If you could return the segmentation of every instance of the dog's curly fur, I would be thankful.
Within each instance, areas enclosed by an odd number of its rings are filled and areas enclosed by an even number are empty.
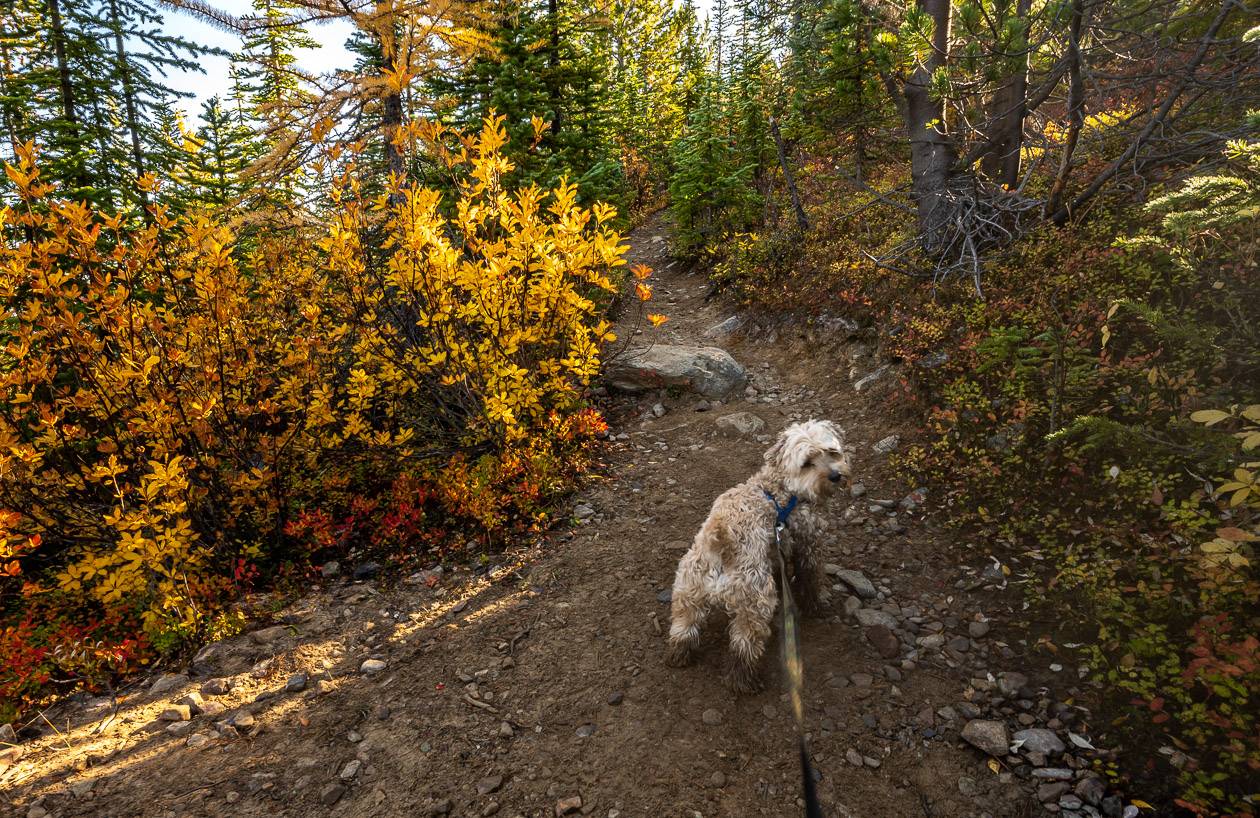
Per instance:
[[[782,535],[785,556],[790,560],[792,593],[806,615],[818,614],[827,600],[816,543],[821,523],[812,508],[828,496],[837,483],[851,475],[850,453],[840,429],[828,421],[811,420],[788,427],[765,454],[763,467],[750,478],[720,495],[677,569],[673,590],[667,663],[678,666],[690,663],[699,643],[702,624],[712,609],[719,606],[728,614],[731,663],[727,681],[738,692],[754,692],[762,688],[761,662],[770,634],[777,604],[775,538],[776,508],[765,495],[768,491],[781,506],[794,496],[799,500]]]

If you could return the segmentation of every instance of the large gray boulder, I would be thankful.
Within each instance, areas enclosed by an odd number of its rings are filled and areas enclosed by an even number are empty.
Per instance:
[[[627,353],[610,362],[604,371],[609,387],[628,392],[640,392],[672,386],[690,390],[709,398],[723,398],[736,391],[744,388],[748,381],[747,371],[725,351],[720,348],[657,344],[645,350]]]

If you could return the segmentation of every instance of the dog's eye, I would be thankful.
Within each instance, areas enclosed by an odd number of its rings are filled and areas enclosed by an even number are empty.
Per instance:
[[[811,468],[813,465],[813,460],[811,459],[807,459],[804,464],[804,468]]]

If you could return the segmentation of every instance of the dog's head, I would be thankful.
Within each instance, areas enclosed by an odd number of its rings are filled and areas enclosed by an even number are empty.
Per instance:
[[[850,479],[852,470],[850,456],[852,450],[845,446],[843,431],[830,421],[810,420],[792,425],[785,429],[765,455],[766,464],[781,478],[786,490],[806,500],[817,500],[830,494],[837,485]]]

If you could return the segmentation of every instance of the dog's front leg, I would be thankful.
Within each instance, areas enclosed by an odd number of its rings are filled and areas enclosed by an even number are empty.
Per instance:
[[[803,525],[799,528],[793,541],[792,558],[793,568],[792,587],[794,596],[803,614],[809,617],[821,617],[825,615],[825,608],[830,599],[830,595],[826,589],[825,571],[815,546],[819,529],[811,519],[808,525]]]

